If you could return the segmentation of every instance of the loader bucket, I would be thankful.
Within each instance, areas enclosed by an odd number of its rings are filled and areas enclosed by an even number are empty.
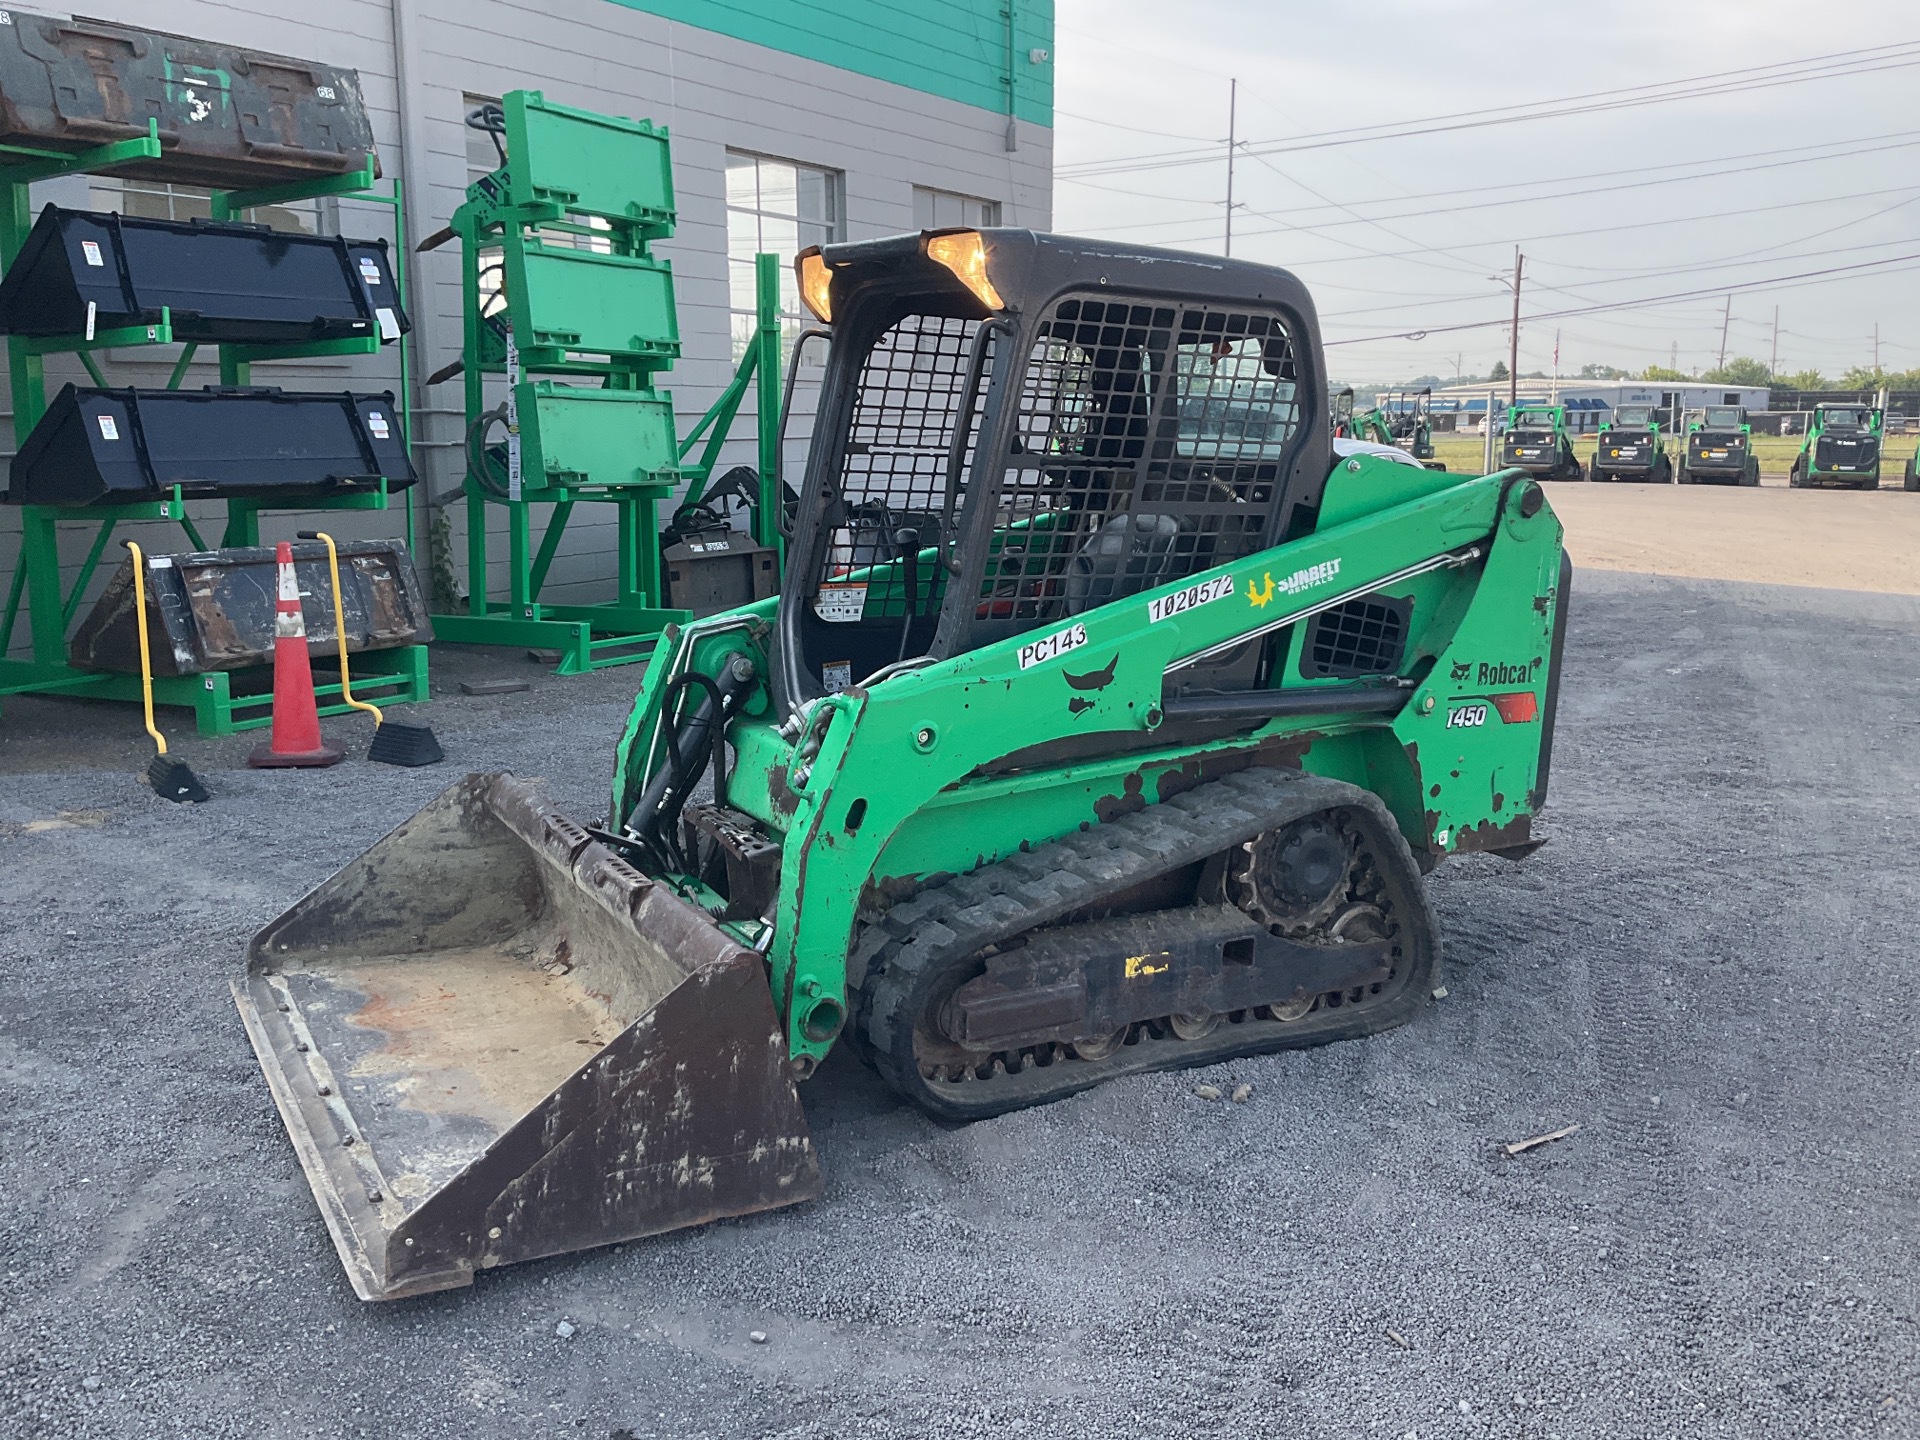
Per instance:
[[[710,916],[639,873],[508,775],[469,775],[262,930],[250,944],[247,980],[233,987],[248,1033],[353,1286],[362,1299],[390,1299],[467,1285],[476,1270],[687,1227],[817,1197],[821,1181],[761,957],[721,930]]]

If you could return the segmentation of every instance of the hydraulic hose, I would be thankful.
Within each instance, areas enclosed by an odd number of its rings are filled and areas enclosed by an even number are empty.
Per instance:
[[[716,744],[725,726],[755,682],[758,670],[749,656],[733,654],[716,678],[693,672],[676,679],[662,698],[669,752],[666,762],[655,772],[627,819],[626,829],[658,857],[680,870],[688,869],[674,833],[681,812],[710,756],[715,759],[715,803],[724,804],[724,775]],[[685,718],[675,717],[674,710],[685,691],[698,687],[704,694]]]

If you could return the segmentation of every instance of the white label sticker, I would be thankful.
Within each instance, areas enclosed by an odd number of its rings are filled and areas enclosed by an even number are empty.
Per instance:
[[[1067,628],[1023,645],[1018,652],[1019,665],[1022,670],[1058,657],[1087,644],[1088,638],[1084,624],[1077,623]]]
[[[98,428],[104,441],[117,441],[119,437],[116,423],[113,417],[105,414],[96,416]]]
[[[389,438],[390,430],[388,419],[379,411],[368,411],[367,416],[369,430],[376,439],[385,440]]]
[[[86,265],[93,267],[104,267],[104,261],[100,245],[94,240],[82,240],[81,246]]]
[[[840,694],[851,688],[851,662],[842,660],[825,662],[822,667],[822,675],[823,687],[828,694]]]
[[[389,341],[398,339],[401,333],[395,312],[391,308],[379,307],[375,312],[382,340]]]
[[[824,621],[835,623],[855,622],[863,618],[868,588],[866,584],[821,585],[816,595],[813,607],[817,616]]]
[[[1149,602],[1149,622],[1158,623],[1192,609],[1225,598],[1235,591],[1235,583],[1231,576],[1223,576],[1191,586],[1167,596],[1156,598]]]
[[[370,286],[377,286],[381,284],[381,272],[378,263],[370,256],[360,256],[358,263],[360,273],[365,283]]]
[[[95,339],[97,316],[97,302],[90,300],[87,303],[84,338],[90,342]]]
[[[171,568],[173,564],[172,558],[168,556],[145,556],[145,562],[148,569],[158,569]]]

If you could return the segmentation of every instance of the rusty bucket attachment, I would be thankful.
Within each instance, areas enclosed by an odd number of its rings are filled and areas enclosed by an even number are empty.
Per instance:
[[[636,871],[508,775],[469,775],[262,930],[250,944],[247,980],[233,987],[247,1030],[354,1288],[364,1300],[397,1298],[470,1284],[475,1270],[616,1242],[815,1198],[821,1182],[761,957],[722,931],[711,917]]]

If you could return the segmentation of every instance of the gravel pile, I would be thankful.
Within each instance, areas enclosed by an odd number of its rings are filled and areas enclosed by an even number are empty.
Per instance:
[[[1920,604],[1890,597],[1596,574],[1584,577],[1571,631],[1546,848],[1523,866],[1479,856],[1444,865],[1432,885],[1447,938],[1447,996],[1411,1027],[1360,1043],[1112,1084],[1060,1104],[954,1130],[930,1124],[842,1053],[803,1092],[829,1183],[823,1200],[788,1212],[484,1275],[473,1290],[377,1307],[353,1299],[227,995],[249,933],[468,767],[537,775],[572,813],[600,818],[611,745],[636,677],[617,670],[425,711],[452,758],[436,771],[249,772],[235,767],[255,739],[179,745],[217,794],[206,807],[173,807],[141,787],[137,718],[128,709],[13,700],[0,730],[0,1437],[783,1437],[1134,1435],[1823,1437],[1920,1433],[1920,1294],[1910,1256],[1920,1225],[1920,1056],[1911,917],[1920,911]],[[532,668],[472,653],[437,664],[445,678]],[[1578,1124],[1574,1133],[1509,1158],[1504,1145]]]

